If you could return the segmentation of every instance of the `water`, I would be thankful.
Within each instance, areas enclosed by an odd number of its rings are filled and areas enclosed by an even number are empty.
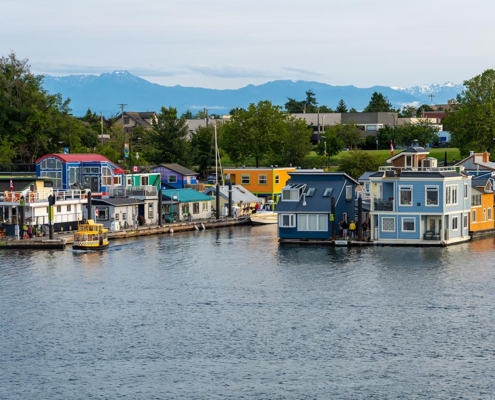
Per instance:
[[[490,399],[495,391],[495,277],[494,256],[495,240],[491,238],[447,248],[398,248],[388,247],[344,248],[284,246],[278,244],[275,226],[238,227],[112,242],[108,251],[91,253],[64,251],[0,251],[0,399],[436,399]]]

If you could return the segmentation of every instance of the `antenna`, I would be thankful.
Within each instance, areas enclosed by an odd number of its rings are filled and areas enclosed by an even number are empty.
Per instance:
[[[432,92],[429,96],[431,100],[431,103],[433,103],[433,97],[435,97],[435,96]]]

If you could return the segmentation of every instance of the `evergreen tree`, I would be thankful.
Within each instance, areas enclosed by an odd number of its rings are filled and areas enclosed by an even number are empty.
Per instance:
[[[368,105],[364,110],[364,112],[390,112],[394,111],[394,110],[390,102],[389,102],[387,97],[383,96],[383,94],[376,92],[374,92]]]
[[[341,99],[338,104],[336,110],[337,113],[347,113],[348,111],[345,103],[343,99]]]

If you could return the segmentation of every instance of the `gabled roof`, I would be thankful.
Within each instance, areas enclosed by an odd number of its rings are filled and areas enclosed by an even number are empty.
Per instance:
[[[361,183],[367,181],[369,181],[370,176],[371,176],[377,172],[375,171],[368,171],[364,173],[358,178],[358,181]]]
[[[428,151],[424,148],[420,146],[410,146],[406,148],[406,149],[399,153],[387,159],[386,162],[389,163],[393,160],[398,159],[396,158],[402,157],[406,155],[414,155],[425,154],[429,154],[429,151]]]
[[[196,202],[205,201],[209,201],[213,200],[213,197],[207,195],[199,192],[189,188],[184,189],[168,189],[162,191],[162,196],[164,199],[171,200],[176,195],[180,203]]]
[[[167,163],[165,164],[161,164],[157,165],[151,169],[152,172],[156,172],[156,169],[160,167],[166,168],[183,176],[197,176],[199,172],[196,172],[180,165],[175,163]]]
[[[232,185],[232,201],[235,203],[240,203],[241,201],[244,203],[256,203],[261,201],[260,199],[241,185]],[[220,191],[220,196],[228,201],[229,195],[229,186],[224,185],[219,187]],[[214,186],[205,190],[203,193],[208,195],[210,194],[214,196],[216,195],[216,187]]]

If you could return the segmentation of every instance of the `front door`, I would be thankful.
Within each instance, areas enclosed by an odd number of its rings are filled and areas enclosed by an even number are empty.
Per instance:
[[[91,179],[91,192],[97,193],[100,191],[99,184],[99,180],[97,176],[92,176]]]
[[[434,216],[436,217],[428,217],[427,220],[427,230],[432,231],[436,234],[441,235],[442,224],[442,220],[441,217]]]

